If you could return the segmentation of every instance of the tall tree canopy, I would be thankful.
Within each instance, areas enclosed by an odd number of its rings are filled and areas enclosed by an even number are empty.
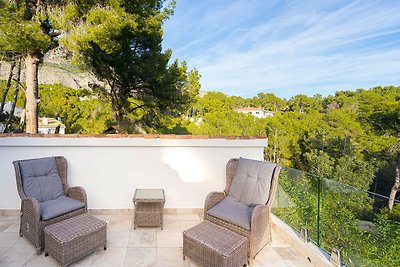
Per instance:
[[[80,0],[70,1],[10,1],[0,0],[0,52],[3,58],[21,55],[25,57],[26,73],[26,96],[27,122],[26,133],[37,133],[38,97],[38,67],[44,54],[59,43],[56,37],[63,31],[63,44],[73,52],[74,61],[97,76],[102,83],[93,85],[93,89],[100,94],[109,98],[117,121],[126,132],[145,131],[160,124],[164,115],[179,116],[181,112],[186,110],[187,106],[198,92],[200,85],[197,71],[188,71],[185,63],[180,64],[176,61],[169,65],[171,50],[162,51],[162,23],[173,13],[174,1],[164,8],[164,0],[108,0],[84,1]]]
[[[162,116],[178,116],[182,112],[186,110],[187,106],[198,92],[199,87],[197,71],[188,72],[185,63],[180,64],[176,61],[169,65],[172,51],[168,50],[163,53],[161,44],[163,35],[162,24],[172,13],[174,2],[164,8],[164,1],[158,0],[112,0],[104,1],[84,14],[79,25],[72,30],[61,41],[64,46],[73,52],[73,61],[94,74],[99,78],[102,84],[92,84],[94,91],[106,97],[110,100],[117,121],[122,129],[127,132],[145,132],[160,123]]]
[[[47,12],[52,5],[60,5],[63,1],[23,1],[19,0],[11,1],[0,0],[0,33],[0,52],[2,56],[9,59],[15,56],[22,56],[25,58],[26,74],[26,115],[27,119],[26,130],[27,133],[37,133],[38,129],[38,67],[44,53],[57,45],[57,39],[55,38],[59,33],[53,28]]]

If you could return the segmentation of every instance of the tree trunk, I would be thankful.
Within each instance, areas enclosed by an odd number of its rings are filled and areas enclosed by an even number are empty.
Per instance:
[[[5,102],[8,92],[11,86],[11,82],[15,65],[16,65],[16,62],[14,60],[11,64],[9,75],[7,82],[7,84],[5,90],[3,94],[1,103],[0,108],[0,114],[3,113]]]
[[[24,129],[26,121],[26,98],[25,98],[22,112],[19,125],[20,129]]]
[[[273,162],[276,163],[278,162],[277,155],[278,143],[277,145],[278,139],[278,130],[276,129],[274,129],[274,141],[273,156]]]
[[[345,154],[347,146],[347,140],[348,136],[346,135],[344,139],[343,150],[342,151],[342,155],[346,155]]]
[[[18,65],[17,73],[16,84],[15,90],[14,97],[8,120],[6,126],[6,132],[8,132],[11,127],[12,123],[12,119],[14,116],[15,109],[18,98],[20,82],[21,74],[21,60],[20,58]]]
[[[397,159],[396,170],[396,174],[395,181],[390,194],[389,199],[389,206],[388,204],[390,211],[393,208],[396,195],[400,187],[400,151],[398,152],[397,153]]]
[[[29,53],[26,57],[25,61],[26,69],[26,133],[34,134],[38,133],[38,75],[39,57],[37,53]]]

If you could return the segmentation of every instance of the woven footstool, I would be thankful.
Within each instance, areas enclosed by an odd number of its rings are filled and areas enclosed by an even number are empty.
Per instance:
[[[106,250],[106,231],[107,223],[88,214],[82,214],[46,227],[44,231],[45,233],[45,256],[52,255],[61,265],[65,266],[89,254],[97,248],[103,246]]]
[[[247,240],[246,238],[227,229],[214,224],[208,221],[205,221],[183,232],[183,260],[186,256],[203,266],[212,267],[235,267],[247,265]]]

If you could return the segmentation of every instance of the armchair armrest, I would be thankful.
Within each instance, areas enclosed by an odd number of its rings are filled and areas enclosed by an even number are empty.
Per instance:
[[[87,210],[87,197],[86,192],[84,188],[80,186],[75,186],[77,187],[69,187],[67,190],[67,196],[74,199],[78,200],[84,203]]]
[[[251,221],[252,225],[253,223],[253,222],[259,227],[264,227],[264,225],[269,225],[271,216],[272,206],[271,201],[266,204],[262,205],[261,204],[256,206],[253,211]]]
[[[204,219],[206,216],[207,211],[218,203],[225,197],[225,193],[223,192],[212,192],[208,194],[205,201],[204,210]]]
[[[29,197],[31,198],[25,198],[21,200],[21,218],[24,217],[21,221],[21,228],[23,227],[28,230],[26,231],[37,233],[39,232],[39,225],[41,214],[40,210],[40,206],[38,202],[35,198]]]
[[[257,205],[254,209],[252,214],[251,221],[251,232],[250,230],[251,239],[254,240],[254,247],[258,247],[262,244],[266,244],[266,242],[270,242],[271,238],[271,224],[270,219],[271,207],[268,205]],[[255,255],[255,250],[252,255]]]
[[[264,205],[257,205],[254,209],[252,213],[251,222],[251,229],[254,230],[253,226],[254,227],[257,227],[256,228],[261,226],[265,223],[266,224],[268,223],[269,225],[270,215],[270,206]]]

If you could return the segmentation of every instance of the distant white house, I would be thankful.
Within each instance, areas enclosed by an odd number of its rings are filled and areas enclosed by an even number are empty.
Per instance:
[[[54,118],[39,117],[38,122],[38,132],[44,134],[55,134],[56,132],[60,134],[65,134],[65,125],[60,121]],[[9,101],[10,102],[5,102],[4,107],[3,113],[10,113],[12,108],[13,102]],[[15,107],[14,114],[14,116],[19,117],[21,117],[23,113],[23,109],[18,107]],[[1,124],[0,125],[0,133],[4,132],[5,128],[5,125]]]
[[[196,119],[193,117],[192,118],[191,116],[190,121],[195,123],[196,126],[201,126],[199,125],[203,124],[203,119],[200,117]]]
[[[261,108],[249,107],[244,108],[236,109],[237,112],[243,113],[250,114],[256,117],[261,118],[273,117],[274,115],[274,113],[270,111],[267,111]]]
[[[13,102],[9,101],[7,102],[5,102],[4,107],[3,113],[7,112],[8,113],[12,112],[11,111],[11,107],[12,109]],[[23,112],[23,109],[18,107],[15,107],[14,114],[14,116],[19,117],[21,117]]]
[[[46,134],[53,134],[57,133],[61,134],[65,134],[65,125],[61,122],[54,118],[45,118],[47,117],[40,118],[39,116],[38,131],[39,133]],[[57,130],[58,128],[58,132]]]
[[[10,113],[12,108],[13,102],[9,101],[4,103],[3,113]],[[21,117],[23,112],[23,109],[18,107],[15,107],[14,112],[14,116],[19,117]],[[0,124],[0,133],[3,133],[6,127],[6,125],[4,124]]]

